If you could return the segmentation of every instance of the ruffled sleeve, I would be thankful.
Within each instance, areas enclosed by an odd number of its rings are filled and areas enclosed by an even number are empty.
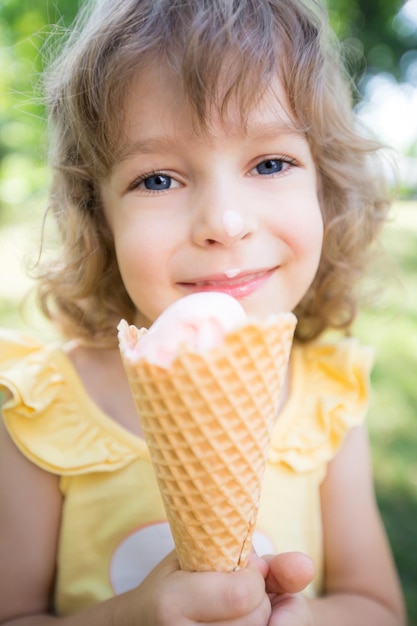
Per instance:
[[[66,355],[59,348],[43,345],[29,337],[8,331],[0,330],[0,390],[9,391],[2,409],[3,419],[12,438],[24,455],[40,467],[58,475],[70,475],[83,474],[95,471],[113,471],[125,466],[142,454],[146,456],[146,450],[143,442],[123,429],[100,411],[88,396]]]
[[[314,343],[308,346],[296,346],[293,351],[291,377],[291,398],[278,420],[273,434],[269,460],[273,464],[283,463],[296,472],[304,472],[313,470],[328,463],[335,455],[340,447],[347,432],[353,427],[362,423],[368,409],[370,390],[370,374],[374,359],[374,352],[372,348],[362,346],[354,339],[347,339],[337,344]]]

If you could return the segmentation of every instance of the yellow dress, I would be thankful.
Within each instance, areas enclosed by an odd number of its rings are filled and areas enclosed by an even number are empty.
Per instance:
[[[136,586],[173,546],[172,540],[145,442],[119,425],[101,411],[89,397],[70,361],[59,346],[44,346],[28,336],[0,330],[0,386],[9,390],[13,396],[3,407],[3,419],[14,442],[26,457],[40,467],[59,476],[64,502],[58,553],[55,609],[58,615],[70,614]],[[368,406],[370,372],[373,360],[373,350],[359,345],[353,338],[336,343],[313,343],[306,346],[295,345],[291,359],[291,386],[289,399],[280,415],[273,433],[254,542],[258,554],[297,550],[309,553],[316,562],[317,576],[306,592],[310,596],[320,594],[323,562],[319,487],[325,476],[327,464],[335,455],[349,429],[362,422]]]

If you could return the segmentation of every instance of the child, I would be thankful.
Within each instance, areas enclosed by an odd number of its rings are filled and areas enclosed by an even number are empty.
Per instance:
[[[100,0],[93,9],[85,8],[71,38],[49,74],[46,86],[51,126],[52,208],[62,236],[62,252],[39,276],[41,307],[70,341],[60,346],[44,346],[29,338],[2,333],[0,381],[5,394],[0,442],[1,579],[0,623],[23,626],[47,624],[141,626],[216,624],[239,626],[317,625],[394,626],[405,622],[396,574],[374,501],[368,445],[362,423],[367,405],[371,352],[350,338],[328,343],[319,338],[326,329],[349,329],[357,313],[358,287],[388,205],[369,155],[378,147],[356,133],[347,90],[322,10],[315,0]],[[287,384],[273,435],[254,545],[256,551],[246,569],[228,574],[180,572],[149,459],[116,344],[116,327],[120,319],[148,326],[172,301],[197,291],[220,291],[238,298],[248,314],[263,318],[273,311],[293,310],[299,319]]]

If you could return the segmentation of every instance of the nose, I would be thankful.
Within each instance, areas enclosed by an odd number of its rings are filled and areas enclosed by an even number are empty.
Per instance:
[[[200,246],[206,247],[216,245],[228,247],[241,240],[250,237],[255,229],[255,218],[242,199],[228,193],[219,198],[220,194],[202,194],[195,208],[192,229],[192,239]]]

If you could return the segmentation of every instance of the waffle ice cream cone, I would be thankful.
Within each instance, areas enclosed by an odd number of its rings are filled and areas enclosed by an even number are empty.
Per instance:
[[[257,515],[266,460],[281,389],[285,379],[296,319],[290,312],[275,316],[274,321],[262,324],[248,323],[226,334],[222,345],[200,354],[183,346],[168,368],[158,366],[142,357],[136,360],[128,357],[123,346],[139,340],[144,332],[122,322],[119,327],[119,340],[123,360],[155,471],[157,480],[174,540],[181,569],[192,571],[231,571],[244,567],[248,562]]]

